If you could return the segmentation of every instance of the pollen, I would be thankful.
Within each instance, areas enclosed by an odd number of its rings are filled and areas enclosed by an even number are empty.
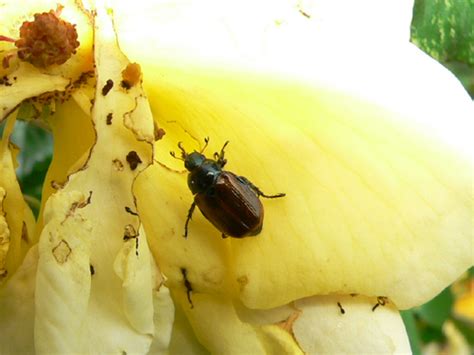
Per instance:
[[[20,38],[14,43],[18,49],[18,57],[22,60],[29,62],[35,66],[41,68],[45,68],[54,64],[59,65],[65,63],[72,55],[76,53],[76,49],[79,45],[77,32],[75,26],[59,18],[56,11],[52,11],[34,15],[34,21],[29,22],[25,20],[20,29]]]
[[[141,79],[141,68],[139,64],[135,63],[131,63],[127,65],[127,66],[122,72],[122,80],[121,84],[123,88],[128,89],[129,89],[139,83]]]

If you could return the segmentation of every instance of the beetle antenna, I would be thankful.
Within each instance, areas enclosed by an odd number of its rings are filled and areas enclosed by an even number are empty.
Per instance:
[[[179,141],[178,146],[181,151],[181,157],[176,156],[176,153],[174,151],[170,151],[170,154],[173,158],[184,161],[186,159],[187,155],[186,151],[185,150],[182,145],[182,142],[180,142]]]
[[[224,156],[224,151],[226,147],[229,143],[229,141],[226,141],[221,149],[221,155]]]
[[[182,142],[178,142],[178,147],[181,151],[182,152],[181,154],[182,160],[185,160],[187,156],[187,154],[183,146],[182,147]]]
[[[204,140],[205,144],[204,145],[201,149],[199,153],[201,153],[202,154],[208,145],[210,139],[208,138],[210,137],[205,137]]]

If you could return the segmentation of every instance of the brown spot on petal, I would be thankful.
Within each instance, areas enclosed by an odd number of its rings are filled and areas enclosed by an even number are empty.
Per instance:
[[[299,310],[295,310],[287,319],[277,323],[275,324],[291,334],[293,334],[292,328],[295,321],[298,319],[302,312]]]
[[[125,226],[124,231],[124,235],[123,240],[126,241],[127,241],[131,239],[135,239],[135,253],[138,258],[139,239],[138,238],[139,234],[137,233],[135,228],[130,224],[129,224]]]
[[[58,182],[54,180],[52,180],[51,183],[51,187],[56,190],[62,189],[64,187],[65,183],[66,182],[62,183]]]
[[[134,151],[131,151],[127,154],[126,159],[132,171],[136,169],[138,165],[138,164],[142,163],[142,162],[138,154]]]
[[[123,171],[124,167],[123,163],[118,159],[115,159],[111,162],[113,163],[113,167],[114,167],[116,171]]]
[[[92,191],[89,191],[89,195],[87,199],[84,201],[77,201],[72,203],[69,211],[72,212],[79,208],[83,208],[89,204],[91,203],[92,193]]]
[[[60,264],[64,264],[67,260],[72,251],[70,247],[66,241],[65,240],[61,240],[56,247],[54,247],[52,251],[53,255],[58,263]]]
[[[301,14],[305,17],[309,19],[312,17],[307,13],[301,9],[299,9],[300,14]]]
[[[163,138],[163,137],[166,133],[164,129],[163,128],[159,128],[155,121],[154,122],[154,137],[155,141],[157,141]]]
[[[106,119],[106,123],[107,125],[111,125],[112,123],[113,114],[112,113],[108,113]]]
[[[25,222],[23,222],[22,228],[21,239],[28,243],[29,241],[28,230]]]
[[[240,291],[242,292],[249,281],[247,276],[245,275],[238,277],[237,280],[237,281],[240,287]]]
[[[0,78],[0,85],[8,86],[12,86],[13,85],[9,80],[8,76],[2,76],[4,77]]]
[[[76,201],[72,203],[67,213],[66,212],[66,216],[62,223],[62,224],[70,217],[75,213],[76,209],[84,208],[85,207],[91,203],[92,193],[92,191],[89,191],[89,195],[87,199],[84,201]]]
[[[134,212],[130,207],[126,206],[125,207],[125,211],[130,214],[136,216],[138,216],[138,213]]]
[[[191,294],[193,290],[192,286],[187,276],[187,269],[185,268],[181,268],[180,270],[182,274],[183,278],[184,285],[186,289],[187,297],[189,303],[191,308],[195,308],[194,307],[191,297]]]
[[[105,96],[107,95],[112,88],[114,84],[114,82],[110,79],[108,79],[106,83],[102,89],[102,95]]]
[[[129,224],[127,224],[124,228],[124,235],[123,239],[125,240],[129,240],[129,239],[137,237],[137,233],[136,230],[133,225]]]

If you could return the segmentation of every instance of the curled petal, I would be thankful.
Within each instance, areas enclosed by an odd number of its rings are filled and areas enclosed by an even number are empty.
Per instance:
[[[36,301],[38,308],[35,323],[35,339],[38,352],[123,352],[146,353],[152,346],[162,352],[168,346],[173,318],[173,309],[169,294],[162,286],[162,276],[155,263],[151,260],[145,232],[138,214],[132,189],[136,178],[152,161],[153,120],[141,85],[124,89],[120,84],[123,70],[129,65],[127,58],[119,50],[111,20],[102,10],[98,10],[95,31],[95,55],[97,84],[90,118],[86,108],[71,118],[79,118],[74,127],[88,126],[87,120],[92,119],[94,132],[76,147],[53,157],[51,178],[65,179],[54,185],[44,211],[44,226],[40,239],[40,255]],[[54,163],[54,159],[65,159],[69,162],[85,153],[68,172]],[[52,132],[61,138],[63,124],[59,120],[66,120],[71,117],[60,117],[58,112],[56,129]],[[68,145],[67,138],[73,133],[67,128],[62,138],[55,143]],[[70,318],[75,318],[64,337],[61,331]],[[66,296],[77,289],[77,298]],[[57,313],[56,309],[62,307],[69,311]],[[79,98],[77,109],[85,106]],[[86,146],[92,136],[92,147]],[[65,287],[55,287],[59,282]]]
[[[3,133],[3,137],[0,143],[0,201],[1,205],[0,210],[0,284],[8,279],[20,265],[27,251],[34,244],[35,223],[33,214],[23,197],[15,172],[16,167],[15,150],[13,146],[10,142],[10,135],[12,131],[16,120],[16,116],[12,116],[8,120]]]

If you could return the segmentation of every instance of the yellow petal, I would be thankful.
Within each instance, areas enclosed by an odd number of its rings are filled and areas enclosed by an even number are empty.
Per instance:
[[[152,272],[150,252],[145,243],[138,243],[138,247],[133,239],[123,244],[114,262],[114,270],[116,274],[122,281],[123,296],[123,309],[128,320],[134,329],[141,333],[149,334],[153,334],[154,330],[153,323],[153,305],[152,294],[142,293],[150,288],[150,282],[158,276],[158,289],[161,284],[161,275],[154,275],[152,280]],[[144,235],[144,230],[140,226],[139,235]],[[137,259],[137,254],[141,256]]]
[[[306,354],[338,353],[342,354],[361,353],[388,354],[411,354],[410,346],[403,322],[396,308],[389,304],[372,309],[376,300],[361,296],[316,296],[307,299],[296,301],[295,305],[301,312],[299,316],[295,321],[292,329],[299,344]]]
[[[169,346],[169,354],[186,354],[190,353],[194,354],[201,355],[209,354],[209,351],[205,349],[202,345],[197,339],[195,333],[190,325],[186,316],[179,304],[175,304],[175,316],[174,320],[171,340]]]
[[[156,119],[168,134],[156,146],[156,159],[169,168],[181,170],[183,165],[168,155],[180,139],[189,152],[200,146],[191,136],[202,142],[205,136],[211,137],[208,157],[228,140],[226,169],[245,176],[266,193],[286,192],[286,198],[263,201],[265,212],[264,230],[257,237],[240,240],[221,240],[220,233],[196,210],[191,222],[188,241],[181,238],[187,213],[193,198],[186,185],[186,176],[159,165],[144,173],[137,188],[139,208],[145,219],[145,226],[156,238],[153,251],[171,284],[179,282],[179,267],[187,266],[195,276],[197,288],[210,293],[230,293],[251,308],[271,308],[315,294],[348,293],[390,297],[400,310],[428,301],[472,264],[473,159],[470,155],[473,108],[472,102],[459,83],[438,64],[405,42],[397,42],[394,50],[385,47],[380,52],[368,41],[362,43],[364,55],[353,63],[334,59],[323,37],[310,44],[303,41],[282,61],[234,41],[226,28],[226,12],[221,8],[188,8],[176,4],[155,12],[157,19],[168,11],[174,15],[144,35],[149,45],[144,48],[138,41],[126,43],[126,48],[142,63]],[[257,8],[235,14],[234,20],[256,30],[254,38],[265,38],[266,29],[277,26],[263,9]],[[317,27],[298,27],[300,22],[288,21],[292,35],[310,40]],[[210,56],[222,47],[226,56],[206,65],[197,50],[202,45]],[[199,23],[210,24],[202,30],[214,33],[216,37],[201,37],[195,21],[186,22],[195,10],[200,13]],[[436,86],[425,78],[436,78]],[[129,23],[137,21],[130,12]],[[180,34],[168,29],[182,28]],[[341,78],[340,69],[348,78]]]
[[[179,302],[187,317],[199,341],[212,353],[241,354],[261,354],[274,353],[303,354],[289,332],[276,325],[268,325],[256,326],[242,321],[237,313],[235,308],[229,300],[222,297],[193,292],[191,296],[191,305],[184,289],[174,293],[174,300]]]
[[[35,245],[27,254],[22,264],[6,284],[0,290],[0,326],[2,330],[0,333],[0,353],[5,354],[31,354],[35,352],[34,343],[34,326],[35,308],[34,301],[35,293],[36,273],[38,261],[38,249]]]
[[[148,354],[168,354],[169,352],[172,333],[175,320],[174,304],[170,296],[168,288],[160,284],[154,288],[153,298],[154,320],[153,318],[154,326],[154,336]]]

